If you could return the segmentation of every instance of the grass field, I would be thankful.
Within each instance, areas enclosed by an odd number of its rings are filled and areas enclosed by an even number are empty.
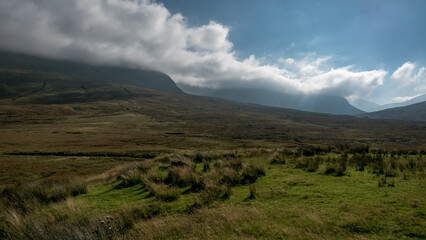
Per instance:
[[[25,200],[24,206],[9,207],[14,198],[4,201],[5,207],[2,229],[4,236],[12,238],[57,239],[66,239],[69,233],[74,238],[84,238],[167,239],[225,239],[229,238],[254,239],[258,238],[271,239],[424,239],[426,232],[425,212],[425,165],[426,157],[422,155],[397,155],[370,153],[356,157],[352,154],[324,153],[311,157],[284,154],[272,149],[242,150],[233,154],[219,152],[194,155],[171,155],[154,159],[130,163],[123,167],[88,180],[89,185],[87,190],[76,195],[45,202],[39,200]],[[56,186],[45,184],[47,193]],[[338,171],[342,158],[344,171]],[[252,171],[251,165],[261,172]],[[364,164],[363,159],[370,159]],[[362,172],[360,166],[365,166]]]
[[[425,171],[426,128],[422,122],[359,119],[352,117],[310,113],[246,104],[239,104],[216,99],[161,92],[137,88],[128,88],[144,96],[125,100],[75,102],[64,104],[32,104],[23,99],[3,99],[0,106],[0,238],[11,239],[422,239],[426,238]]]

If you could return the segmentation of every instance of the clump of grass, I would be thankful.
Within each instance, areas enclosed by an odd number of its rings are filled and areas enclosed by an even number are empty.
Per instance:
[[[170,158],[170,164],[171,166],[180,167],[194,167],[195,165],[188,159],[183,156],[176,154],[171,157]]]
[[[238,171],[232,168],[228,167],[221,169],[220,172],[215,172],[221,175],[221,180],[220,182],[229,186],[235,186],[241,183],[243,177],[242,176]]]
[[[137,168],[140,172],[145,173],[149,171],[150,169],[154,167],[154,163],[151,161],[143,161],[145,162],[140,162],[137,166]]]
[[[153,196],[159,200],[166,202],[170,202],[174,201],[178,199],[180,194],[180,190],[178,188],[174,187],[169,187],[166,185],[162,183],[156,184],[158,183],[148,182],[150,183],[145,183],[147,189],[151,196]]]
[[[143,184],[143,177],[140,171],[139,171],[135,169],[120,175],[117,179],[118,181],[122,181],[114,188],[119,189],[126,188],[134,186],[139,184]]]
[[[208,162],[204,162],[203,165],[203,171],[204,173],[210,171],[211,167],[210,168],[210,163]]]
[[[188,167],[173,167],[168,169],[167,177],[164,181],[166,184],[177,187],[184,187],[191,186],[190,192],[196,192],[200,191],[203,187],[203,184],[202,177],[192,169]]]
[[[1,194],[2,198],[6,205],[25,211],[28,211],[33,205],[37,203],[44,204],[48,204],[54,202],[58,202],[62,201],[71,196],[76,196],[87,192],[87,184],[82,180],[78,179],[66,180],[58,181],[36,183],[32,183],[27,185],[20,185],[13,187],[4,188]]]
[[[314,157],[309,159],[308,162],[306,170],[310,172],[314,172],[318,170],[321,160],[322,159],[318,156],[316,156]]]
[[[145,175],[145,177],[146,179],[155,183],[158,183],[163,182],[164,178],[162,172],[161,172],[157,169],[150,169]]]
[[[342,176],[344,176],[346,171],[348,162],[348,158],[346,154],[343,154],[336,158],[330,159],[328,159],[325,172],[323,172],[327,175]]]
[[[375,154],[371,159],[369,163],[369,167],[372,173],[377,175],[378,176],[383,174],[384,173],[385,165],[384,163],[382,154]]]
[[[370,156],[364,153],[358,154],[360,153],[354,153],[351,158],[351,164],[354,165],[356,170],[361,172],[365,170],[365,168],[368,164],[370,158],[368,157]]]
[[[248,184],[256,182],[256,181],[259,177],[267,175],[262,165],[260,164],[250,163],[252,164],[244,164],[242,170],[241,177],[242,175],[241,183],[244,184]]]
[[[255,199],[256,197],[256,188],[254,184],[250,184],[249,187],[249,197],[248,195],[247,199]]]
[[[378,187],[395,187],[395,183],[393,179],[391,181],[387,181],[389,180],[385,177],[381,177],[379,180],[378,185]]]
[[[67,186],[67,192],[71,193],[70,194],[70,196],[74,197],[79,195],[84,194],[88,192],[88,187],[86,182],[81,179],[77,178],[78,179],[72,179]]]
[[[206,181],[205,184],[205,188],[200,194],[197,203],[202,206],[208,205],[217,200],[224,200],[229,198],[231,194],[231,189],[229,186],[222,184],[218,184],[217,182],[211,181]]]
[[[286,162],[285,158],[278,155],[275,156],[271,159],[269,163],[273,165],[282,165],[286,164]]]

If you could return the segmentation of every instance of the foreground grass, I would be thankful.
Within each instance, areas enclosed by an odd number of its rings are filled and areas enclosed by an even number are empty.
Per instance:
[[[424,239],[426,235],[426,210],[425,201],[426,197],[424,171],[425,156],[408,156],[397,158],[399,162],[408,162],[416,160],[416,169],[398,171],[386,180],[393,184],[380,185],[385,174],[375,174],[369,166],[363,171],[356,171],[356,166],[349,164],[341,176],[324,174],[331,164],[323,160],[315,167],[298,168],[303,157],[278,156],[285,160],[271,161],[278,157],[272,152],[265,151],[252,154],[245,154],[228,157],[224,160],[214,157],[192,158],[194,161],[171,161],[153,160],[145,166],[135,165],[142,173],[136,172],[130,167],[116,172],[120,177],[89,186],[88,192],[62,202],[39,206],[24,214],[14,211],[8,210],[1,216],[19,230],[32,233],[27,238],[62,239],[254,239]],[[184,182],[171,181],[169,176],[178,165],[178,170],[190,169],[204,178],[209,176],[204,167],[205,163],[210,162],[211,170],[231,160],[235,169],[240,169],[240,159],[242,166],[252,163],[263,165],[266,174],[250,184],[231,183],[230,196],[199,204],[203,191],[187,191],[192,188]],[[169,201],[162,200],[150,191],[146,180],[136,181],[137,176],[150,176],[150,179],[166,182],[170,188],[174,183],[179,184],[177,197]],[[320,155],[321,159],[338,158],[342,156],[333,152]],[[27,229],[33,225],[51,234],[34,233]],[[222,175],[226,175],[230,165],[222,169]],[[5,235],[12,239],[18,239],[20,235]],[[183,180],[188,172],[181,171]],[[189,164],[193,167],[184,167],[184,163]],[[238,170],[242,175],[245,170]]]

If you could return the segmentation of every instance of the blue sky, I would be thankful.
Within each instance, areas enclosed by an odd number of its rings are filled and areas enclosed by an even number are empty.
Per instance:
[[[28,0],[24,1],[2,0],[0,6],[0,50],[14,51],[59,59],[65,59],[98,64],[121,65],[161,71],[171,76],[177,84],[216,89],[225,88],[257,88],[285,92],[309,94],[330,94],[342,96],[351,100],[366,99],[381,104],[406,100],[426,92],[426,0],[420,0],[297,0],[292,1],[276,0],[93,0]]]
[[[163,0],[164,5],[173,13],[181,12],[188,20],[190,25],[201,25],[213,20],[230,27],[229,40],[234,43],[234,48],[240,58],[245,58],[252,54],[258,57],[265,57],[267,61],[275,61],[279,58],[298,58],[307,53],[315,53],[319,56],[332,56],[331,62],[335,68],[353,64],[356,68],[366,70],[382,68],[389,72],[383,85],[378,87],[370,96],[365,97],[382,103],[392,101],[387,95],[399,95],[393,90],[397,85],[390,78],[393,72],[408,61],[421,66],[426,66],[426,1],[422,0],[358,0],[354,1],[344,0],[340,1],[320,0],[311,1],[305,0],[290,1],[276,0],[221,0],[211,1],[189,0]],[[402,94],[414,95],[419,94],[406,92]]]
[[[424,62],[426,58],[426,2],[422,0],[402,0],[398,1],[386,0],[362,0],[350,1],[346,0],[332,1],[317,0],[313,1],[301,0],[288,1],[278,0],[219,0],[211,1],[189,0],[162,0],[166,7],[172,12],[181,12],[188,20],[188,24],[197,25],[207,24],[211,19],[231,28],[229,38],[241,56],[246,57],[251,54],[276,58],[286,55],[296,56],[302,52],[315,52],[320,55],[332,55],[338,58],[335,63],[340,65],[355,64],[361,67],[375,68],[382,67],[397,68],[407,61],[415,61]]]

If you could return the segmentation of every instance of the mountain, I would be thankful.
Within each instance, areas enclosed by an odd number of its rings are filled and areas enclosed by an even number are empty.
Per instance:
[[[291,94],[274,91],[258,89],[252,89],[248,88],[244,89],[219,89],[217,90],[202,88],[191,87],[186,85],[179,85],[183,90],[189,93],[200,95],[208,96],[241,102],[261,104],[261,105],[293,109],[321,113],[326,113],[340,115],[356,115],[364,112],[354,107],[344,98],[339,96],[320,94],[305,95],[301,94]]]
[[[95,88],[105,88],[110,90],[111,95],[117,94],[122,97],[132,94],[126,91],[126,86],[132,86],[176,93],[183,93],[181,90],[168,75],[160,72],[145,70],[140,70],[110,66],[97,66],[86,64],[59,60],[55,60],[13,53],[0,52],[0,99],[9,98],[19,99],[22,98],[31,98],[35,101],[39,95],[45,97],[43,101],[47,101],[46,97],[55,103],[54,99],[62,101],[54,96],[60,94],[72,94],[79,93],[90,97],[90,91]],[[108,96],[97,96],[105,98]]]
[[[423,102],[422,102],[406,106],[387,109],[380,111],[369,113],[367,113],[359,115],[360,117],[374,119],[388,119],[403,120],[422,121],[426,121],[426,101],[425,101]]]
[[[355,99],[357,100],[350,101],[350,104],[357,108],[366,112],[370,112],[381,107],[381,105],[375,103],[367,100],[361,99]]]
[[[424,94],[404,102],[393,103],[381,105],[376,108],[374,108],[371,110],[372,112],[379,111],[391,108],[400,107],[402,107],[425,101],[426,101],[426,94]]]

